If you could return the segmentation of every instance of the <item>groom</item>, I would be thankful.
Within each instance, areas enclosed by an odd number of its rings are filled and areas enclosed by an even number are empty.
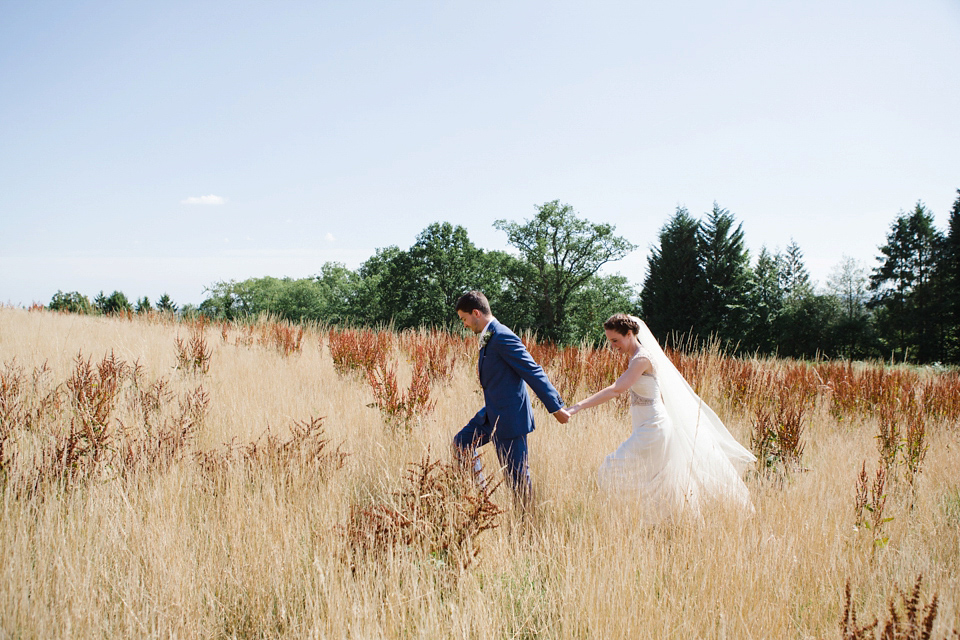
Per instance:
[[[481,292],[471,291],[461,295],[456,304],[456,311],[464,326],[480,336],[478,375],[483,391],[485,404],[454,438],[453,445],[456,458],[466,468],[475,457],[475,449],[489,442],[493,444],[509,484],[524,507],[528,506],[532,495],[532,490],[527,457],[527,434],[535,428],[532,408],[526,385],[530,387],[548,410],[561,424],[569,421],[569,414],[562,408],[564,403],[539,364],[535,362],[517,336],[493,317],[487,298]]]

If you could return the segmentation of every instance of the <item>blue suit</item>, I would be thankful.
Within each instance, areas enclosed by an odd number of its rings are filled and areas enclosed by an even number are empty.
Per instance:
[[[563,407],[564,403],[539,364],[534,361],[518,337],[506,327],[493,319],[486,330],[492,334],[480,350],[478,362],[478,373],[484,396],[485,405],[454,438],[455,449],[461,454],[472,454],[476,447],[492,442],[509,481],[515,491],[523,496],[529,496],[530,481],[527,459],[526,435],[535,429],[533,411],[527,388],[528,384],[551,414]]]

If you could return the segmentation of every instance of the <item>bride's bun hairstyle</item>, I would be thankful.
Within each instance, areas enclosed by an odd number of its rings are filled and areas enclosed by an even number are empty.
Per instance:
[[[608,318],[603,324],[604,329],[614,331],[622,335],[626,336],[629,331],[632,331],[636,336],[639,331],[640,327],[637,321],[629,315],[622,313],[617,313]]]

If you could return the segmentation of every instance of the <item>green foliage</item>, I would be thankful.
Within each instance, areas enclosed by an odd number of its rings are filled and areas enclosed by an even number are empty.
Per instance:
[[[753,269],[752,287],[748,294],[748,303],[752,311],[752,320],[746,335],[745,348],[767,353],[775,353],[778,349],[779,341],[775,326],[784,307],[784,293],[781,287],[780,266],[781,262],[779,254],[772,254],[763,246]]]
[[[132,305],[123,293],[119,291],[115,291],[109,296],[105,296],[102,290],[95,298],[93,305],[98,312],[105,315],[113,315],[127,313],[133,310]]]
[[[661,229],[659,235],[659,247],[652,247],[648,262],[648,267],[640,298],[644,319],[653,333],[666,339],[673,335],[693,335],[700,331],[705,286],[705,279],[701,262],[699,237],[700,225],[684,207],[678,207],[674,215]]]
[[[879,265],[872,271],[870,289],[875,292],[870,303],[877,313],[878,323],[885,338],[886,350],[898,359],[925,362],[943,360],[943,286],[937,266],[943,253],[944,237],[934,226],[932,215],[921,202],[917,202],[912,214],[900,213],[887,236],[887,243],[880,247]]]
[[[316,277],[298,279],[265,277],[248,279],[241,282],[232,281],[221,281],[207,288],[209,295],[200,305],[199,311],[209,317],[228,320],[271,314],[292,322],[319,321],[335,324],[348,322],[353,315],[352,307],[359,285],[359,276],[339,263],[326,263]]]
[[[748,327],[751,313],[747,297],[752,287],[752,273],[749,266],[749,253],[745,247],[741,223],[734,226],[735,218],[729,211],[714,203],[713,209],[699,228],[699,251],[704,280],[704,294],[701,323],[698,328],[701,336],[711,335],[720,339],[722,343],[733,346],[741,341]]]
[[[82,314],[89,314],[93,312],[93,307],[87,297],[75,291],[67,293],[58,290],[52,298],[48,308],[51,311],[58,311]]]
[[[639,305],[636,292],[626,277],[618,274],[604,277],[594,276],[573,296],[568,307],[568,328],[569,342],[574,343],[584,342],[596,346],[604,345],[606,338],[602,323],[614,313],[639,313]]]
[[[535,303],[538,311],[535,329],[547,340],[561,343],[570,339],[568,308],[574,295],[608,262],[619,260],[637,247],[615,233],[614,225],[594,223],[577,217],[572,207],[555,200],[537,207],[537,214],[533,219],[520,223],[497,220],[493,225],[507,234],[509,244],[518,249],[526,268],[515,268],[509,276],[511,284],[522,295]]]
[[[803,254],[798,244],[792,238],[790,243],[783,254],[778,255],[778,264],[780,288],[785,299],[789,301],[798,301],[813,293],[812,286],[803,259]]]
[[[694,219],[685,208],[678,207],[673,217],[660,231],[660,246],[652,249],[641,299],[643,311],[648,325],[655,334],[681,341],[685,336],[695,341],[715,337],[732,347],[742,342],[753,318],[751,294],[755,287],[742,227],[730,212],[715,204],[703,223]]]
[[[839,351],[834,331],[841,317],[841,309],[835,296],[811,294],[787,298],[782,311],[774,323],[778,344],[779,355],[798,358],[813,358],[819,355],[832,356],[838,355]]]
[[[849,256],[844,256],[840,263],[833,270],[828,278],[827,287],[830,293],[836,298],[841,310],[841,315],[836,324],[835,331],[839,354],[848,359],[868,357],[876,353],[876,338],[872,315],[866,307],[868,280],[865,267]]]
[[[137,300],[135,310],[137,314],[142,314],[147,313],[153,310],[153,308],[148,297],[144,296],[143,298]]]
[[[163,312],[175,313],[177,310],[177,305],[175,305],[170,297],[167,293],[164,293],[159,299],[157,303],[157,310]]]
[[[471,242],[465,228],[447,223],[433,223],[419,234],[413,246],[406,252],[393,247],[378,253],[360,268],[365,280],[374,278],[369,287],[379,321],[390,322],[398,329],[426,326],[435,327],[452,326],[456,318],[452,311],[459,296],[465,291],[473,289],[496,291],[498,285],[496,274],[487,271],[484,253]]]
[[[228,320],[268,313],[286,320],[402,328],[455,326],[454,302],[466,289],[484,290],[498,318],[517,331],[534,331],[543,339],[565,344],[602,341],[601,321],[614,312],[639,310],[654,334],[674,344],[716,337],[742,352],[776,353],[782,356],[868,358],[888,355],[920,361],[960,361],[960,235],[960,196],[954,205],[946,238],[933,226],[933,217],[920,202],[911,213],[898,215],[868,283],[864,268],[847,256],[833,269],[825,290],[815,290],[805,266],[801,249],[792,238],[783,253],[762,248],[752,269],[742,227],[731,213],[716,203],[700,222],[681,206],[660,230],[639,296],[622,275],[598,276],[601,266],[623,257],[636,246],[615,234],[615,227],[579,218],[571,207],[556,200],[538,206],[535,218],[516,223],[498,219],[493,226],[504,232],[518,255],[476,248],[463,227],[439,222],[427,226],[408,250],[393,246],[379,249],[355,271],[339,263],[326,263],[315,277],[298,279],[266,277],[215,283],[199,308],[187,305],[181,314],[199,313]],[[106,298],[101,291],[93,306],[104,314],[131,310],[126,298],[119,291]],[[81,294],[58,292],[49,308],[84,309]],[[155,307],[172,313],[177,307],[165,293]],[[149,309],[149,299],[137,300],[137,311]]]
[[[944,244],[942,258],[942,269],[943,285],[946,291],[945,300],[945,315],[947,326],[945,338],[947,357],[951,362],[960,362],[960,189],[957,189],[957,196],[950,213],[947,233]]]

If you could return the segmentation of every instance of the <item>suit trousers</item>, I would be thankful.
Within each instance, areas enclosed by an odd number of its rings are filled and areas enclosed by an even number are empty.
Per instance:
[[[468,465],[475,458],[477,448],[488,443],[492,443],[504,472],[505,477],[514,493],[525,504],[532,494],[532,487],[528,464],[527,435],[506,439],[498,438],[494,432],[485,425],[478,427],[468,425],[456,434],[453,441],[455,453],[462,464]]]

